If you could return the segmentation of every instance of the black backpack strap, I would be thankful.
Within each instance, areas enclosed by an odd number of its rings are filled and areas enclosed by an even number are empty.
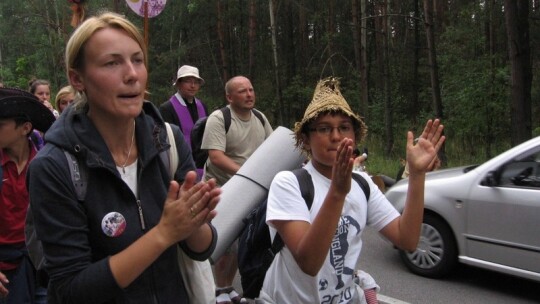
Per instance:
[[[70,172],[72,182],[74,186],[78,201],[83,201],[85,197],[87,188],[87,177],[86,166],[80,166],[76,157],[68,151],[64,150],[65,155],[67,160]]]
[[[223,115],[224,119],[224,123],[225,133],[227,133],[230,127],[231,123],[231,111],[229,107],[226,106],[220,109]]]
[[[366,201],[369,201],[370,195],[370,188],[368,183],[365,179],[364,177],[363,177],[359,174],[353,172],[352,174],[352,178],[357,182],[363,191],[366,197]]]
[[[301,194],[308,208],[311,209],[314,197],[314,185],[311,176],[307,170],[303,168],[292,170],[299,183]],[[366,201],[369,201],[370,195],[370,188],[368,182],[359,174],[352,173],[352,177],[359,185],[362,189],[366,197]],[[273,256],[276,254],[284,247],[284,243],[282,239],[279,234],[276,234],[271,248]]]
[[[314,197],[314,185],[311,176],[307,170],[303,168],[299,168],[292,171],[295,175],[299,183],[301,194],[308,208],[308,210],[311,209]]]
[[[265,121],[261,112],[255,109],[252,109],[253,114],[255,114],[255,115],[261,122],[264,127],[265,125]]]
[[[230,127],[232,118],[231,115],[231,109],[226,106],[220,109],[223,114],[224,119],[224,123],[225,133],[227,133]],[[265,121],[263,117],[262,113],[255,109],[252,109],[253,114],[260,120],[263,126],[265,126]]]
[[[303,168],[292,170],[292,171],[298,180],[301,194],[309,210],[312,206],[314,195],[314,187],[313,182],[310,175],[308,171]],[[272,243],[271,250],[273,255],[277,254],[284,246],[284,243],[278,232],[274,239]]]

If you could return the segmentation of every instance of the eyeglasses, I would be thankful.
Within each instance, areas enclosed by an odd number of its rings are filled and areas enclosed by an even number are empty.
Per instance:
[[[181,82],[186,84],[197,85],[201,85],[201,81],[197,79],[182,79]]]
[[[342,125],[335,127],[330,126],[326,125],[319,125],[309,129],[310,132],[315,132],[319,135],[323,136],[327,136],[331,134],[335,128],[336,128],[341,135],[349,134],[353,132],[353,126],[350,124],[342,124]]]

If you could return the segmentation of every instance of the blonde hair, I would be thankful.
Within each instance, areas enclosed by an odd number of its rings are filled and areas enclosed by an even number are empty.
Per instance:
[[[137,27],[123,16],[110,12],[106,12],[100,15],[92,17],[86,20],[74,31],[66,45],[65,57],[66,63],[66,69],[68,80],[69,78],[69,71],[74,70],[80,71],[84,70],[84,52],[87,41],[98,31],[108,28],[118,29],[124,31],[127,35],[138,43],[142,50],[144,57],[145,66],[147,66],[148,56],[147,49],[144,40],[144,38]],[[79,107],[84,105],[86,102],[86,98],[84,92],[79,92],[75,99],[75,106]]]
[[[58,110],[60,113],[59,103],[62,98],[70,94],[73,94],[74,98],[78,95],[77,91],[70,85],[69,85],[61,88],[58,92],[55,98],[55,103],[54,105],[57,111]]]

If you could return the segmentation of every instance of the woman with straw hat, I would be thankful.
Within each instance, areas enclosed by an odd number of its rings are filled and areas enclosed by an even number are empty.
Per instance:
[[[293,173],[286,171],[277,174],[270,187],[267,209],[267,219],[272,237],[278,232],[286,245],[275,258],[266,275],[260,299],[264,303],[365,303],[365,298],[355,282],[354,270],[362,247],[361,233],[367,224],[378,230],[398,247],[408,250],[414,250],[418,241],[423,210],[424,179],[429,165],[446,138],[441,135],[443,127],[438,120],[429,120],[417,144],[413,143],[413,132],[407,133],[407,159],[411,172],[409,179],[409,190],[406,207],[401,216],[373,183],[366,173],[360,172],[370,185],[369,202],[359,185],[351,182],[353,167],[353,149],[366,135],[367,127],[359,116],[353,112],[340,92],[338,79],[329,77],[318,83],[312,100],[305,112],[303,119],[295,124],[296,145],[311,158],[304,168],[310,173],[315,190],[312,208],[308,209],[301,195],[298,183]]]

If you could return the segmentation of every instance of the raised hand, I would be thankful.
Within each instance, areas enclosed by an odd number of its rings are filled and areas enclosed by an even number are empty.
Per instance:
[[[410,174],[419,173],[424,173],[432,170],[435,164],[438,161],[437,154],[445,140],[445,136],[442,133],[444,128],[439,119],[431,120],[430,118],[427,122],[422,134],[415,140],[413,140],[414,136],[411,131],[408,132],[407,139],[407,161],[409,165],[409,170]]]

